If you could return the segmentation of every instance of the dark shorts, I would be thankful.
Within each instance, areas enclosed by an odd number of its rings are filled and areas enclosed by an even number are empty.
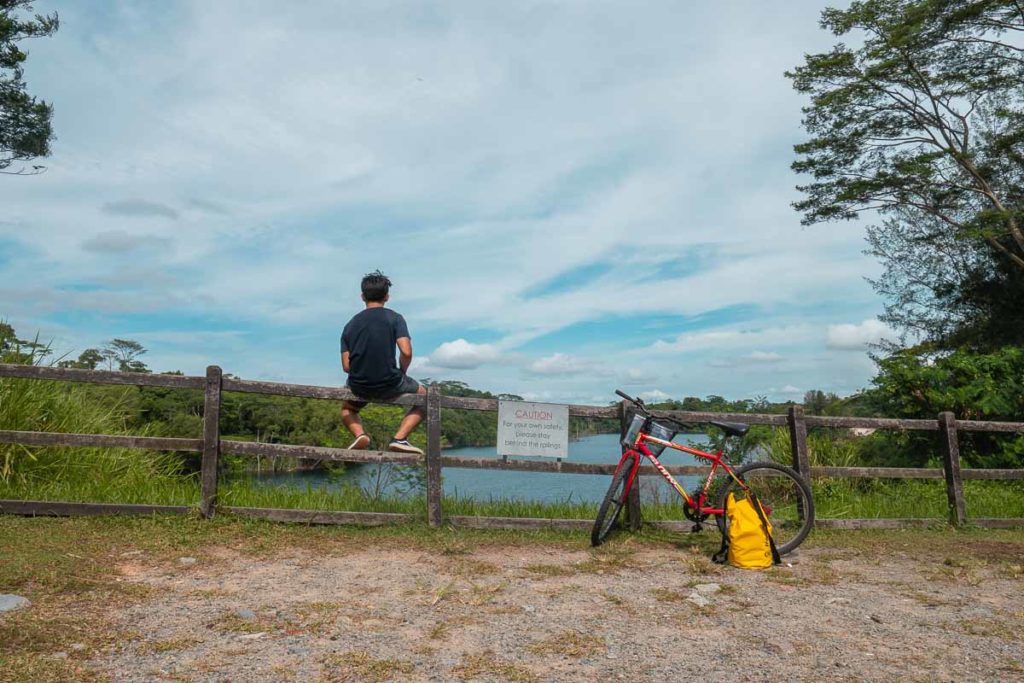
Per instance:
[[[352,390],[357,396],[367,400],[358,400],[350,399],[346,401],[351,407],[357,411],[365,407],[370,400],[378,399],[392,399],[404,394],[414,394],[418,392],[420,385],[417,381],[407,375],[403,375],[402,381],[396,387],[380,391],[368,393]]]

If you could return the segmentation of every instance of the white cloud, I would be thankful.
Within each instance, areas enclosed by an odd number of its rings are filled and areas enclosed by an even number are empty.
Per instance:
[[[630,385],[650,384],[654,382],[658,379],[658,373],[653,371],[639,368],[629,368],[620,375],[619,380],[625,384]]]
[[[743,358],[751,363],[776,363],[782,360],[784,358],[778,353],[755,350]]]
[[[864,350],[871,344],[876,343],[893,335],[893,331],[878,319],[867,319],[858,324],[842,324],[832,325],[828,327],[826,343],[827,348],[837,350]]]
[[[487,344],[474,344],[461,338],[451,341],[442,343],[429,357],[429,363],[437,368],[460,369],[474,369],[486,363],[493,362],[499,358],[499,351],[495,346]]]
[[[642,392],[638,395],[645,401],[650,402],[662,402],[671,399],[670,395],[657,389],[656,389],[644,392]]]
[[[799,394],[803,393],[803,390],[799,388],[792,385],[786,385],[779,389],[780,393],[793,395],[794,394]]]
[[[147,234],[137,234],[122,230],[113,230],[98,233],[82,242],[82,248],[87,251],[102,253],[126,253],[148,248],[167,248],[173,243],[169,237]]]
[[[527,366],[528,372],[538,375],[580,375],[591,371],[591,364],[572,355],[558,352],[535,361]]]
[[[789,203],[794,196],[790,144],[798,139],[801,98],[780,74],[833,39],[814,25],[821,2],[657,5],[592,7],[585,3],[396,4],[309,2],[297,13],[284,3],[234,0],[120,4],[101,19],[83,3],[64,2],[59,12],[70,32],[34,43],[27,74],[35,94],[54,103],[57,136],[46,174],[25,183],[0,184],[0,203],[25,245],[0,268],[0,296],[22,320],[77,321],[67,336],[109,338],[126,329],[179,329],[181,354],[210,355],[200,337],[188,346],[188,329],[218,323],[248,332],[215,360],[247,374],[275,372],[301,381],[335,369],[338,324],[358,308],[358,276],[379,266],[393,277],[392,305],[406,316],[419,344],[441,344],[415,367],[436,376],[446,369],[491,390],[523,392],[531,385],[550,384],[558,395],[610,395],[611,377],[665,389],[681,395],[782,383],[767,348],[796,359],[790,347],[819,342],[827,320],[750,320],[693,333],[681,325],[645,328],[630,321],[638,335],[557,338],[567,327],[626,316],[693,317],[730,307],[774,311],[829,302],[843,319],[858,320],[879,308],[862,279],[871,261],[860,254],[861,228],[848,224],[802,232]],[[521,292],[597,261],[610,264],[603,277],[524,303]],[[707,365],[684,354],[721,349],[747,372],[699,375]],[[517,346],[542,336],[572,354],[555,354],[529,363],[515,357]],[[300,328],[317,337],[303,354],[287,354],[272,345]],[[642,278],[667,262],[682,266],[653,285]],[[117,241],[117,235],[137,235],[142,225],[153,249]],[[852,384],[866,374],[850,354],[842,371]],[[471,344],[480,329],[493,344]],[[821,366],[812,382],[835,373]]]
[[[815,332],[814,327],[808,324],[800,323],[786,326],[765,327],[757,329],[744,329],[740,328],[722,329],[681,334],[672,341],[657,340],[650,348],[659,352],[689,352],[711,350],[725,350],[762,345],[786,345],[797,344],[808,340]],[[754,350],[745,359],[757,362],[771,362],[777,354]]]

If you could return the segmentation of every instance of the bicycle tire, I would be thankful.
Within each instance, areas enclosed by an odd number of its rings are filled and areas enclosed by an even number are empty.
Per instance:
[[[769,521],[773,528],[773,535],[779,555],[784,555],[796,549],[808,535],[814,523],[814,505],[810,486],[796,471],[785,465],[767,462],[755,462],[736,468],[735,472],[746,484],[769,512]],[[717,506],[724,509],[729,492],[739,490],[739,485],[730,476],[720,490]],[[715,520],[721,532],[726,534],[726,519],[719,514]],[[802,506],[803,514],[799,513]]]
[[[613,476],[610,486],[600,506],[594,524],[591,535],[592,546],[596,547],[602,544],[616,525],[627,495],[626,485],[628,481],[628,477],[636,462],[636,456],[632,455],[626,458]]]

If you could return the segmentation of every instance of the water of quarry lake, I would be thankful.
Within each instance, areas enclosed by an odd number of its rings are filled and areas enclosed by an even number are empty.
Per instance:
[[[445,496],[482,501],[495,500],[514,500],[544,502],[600,502],[608,488],[610,477],[601,475],[545,473],[445,467],[443,471],[443,487]],[[339,488],[347,484],[369,486],[377,466],[371,465],[349,465],[343,473],[328,473],[320,471],[306,471],[250,474],[257,485],[294,487],[304,490],[308,488]],[[580,438],[569,443],[569,462],[616,464],[620,457],[619,434],[599,434]],[[446,449],[445,455],[481,458],[498,458],[495,446]],[[661,460],[666,465],[696,464],[696,458],[682,452],[666,450]],[[704,449],[709,441],[703,433],[677,435],[674,441]],[[671,496],[671,489],[660,477],[657,482],[661,499]],[[701,484],[698,477],[681,477],[680,482],[688,489]]]

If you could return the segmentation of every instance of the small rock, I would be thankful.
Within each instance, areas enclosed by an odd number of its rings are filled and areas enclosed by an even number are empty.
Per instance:
[[[838,597],[834,597],[826,600],[826,604],[835,605],[847,605],[851,604],[851,600],[846,598]]]
[[[869,616],[871,620],[877,623],[883,623],[882,618],[877,615],[873,614]]]
[[[700,607],[705,607],[709,605],[711,601],[699,593],[694,592],[686,599],[690,602]]]
[[[266,632],[257,632],[259,633],[247,634],[239,636],[239,639],[244,640],[253,640],[261,638],[266,635]]]
[[[533,613],[535,610],[534,606],[528,605],[523,605],[523,610],[528,613]]]
[[[703,595],[708,595],[713,594],[721,590],[721,586],[716,583],[708,583],[706,584],[699,584],[694,587],[695,591]]]
[[[32,603],[26,598],[12,594],[0,594],[0,612],[10,611],[24,607],[28,607]]]
[[[250,609],[242,608],[235,611],[236,616],[244,620],[248,621],[252,621],[256,619],[256,613]]]
[[[120,557],[130,557],[143,554],[145,552],[142,550],[135,550],[133,551],[129,551],[121,553]]]
[[[70,650],[78,652],[83,651],[88,647],[82,643],[74,643],[70,645]]]
[[[61,652],[55,652],[50,656],[54,659],[66,659],[68,658],[68,654],[67,652],[59,651]]]
[[[612,660],[617,659],[618,656],[617,655],[612,653],[608,653],[606,656],[606,658]]]
[[[178,563],[182,566],[192,566],[197,563],[197,559],[193,557],[182,557],[178,559]]]

